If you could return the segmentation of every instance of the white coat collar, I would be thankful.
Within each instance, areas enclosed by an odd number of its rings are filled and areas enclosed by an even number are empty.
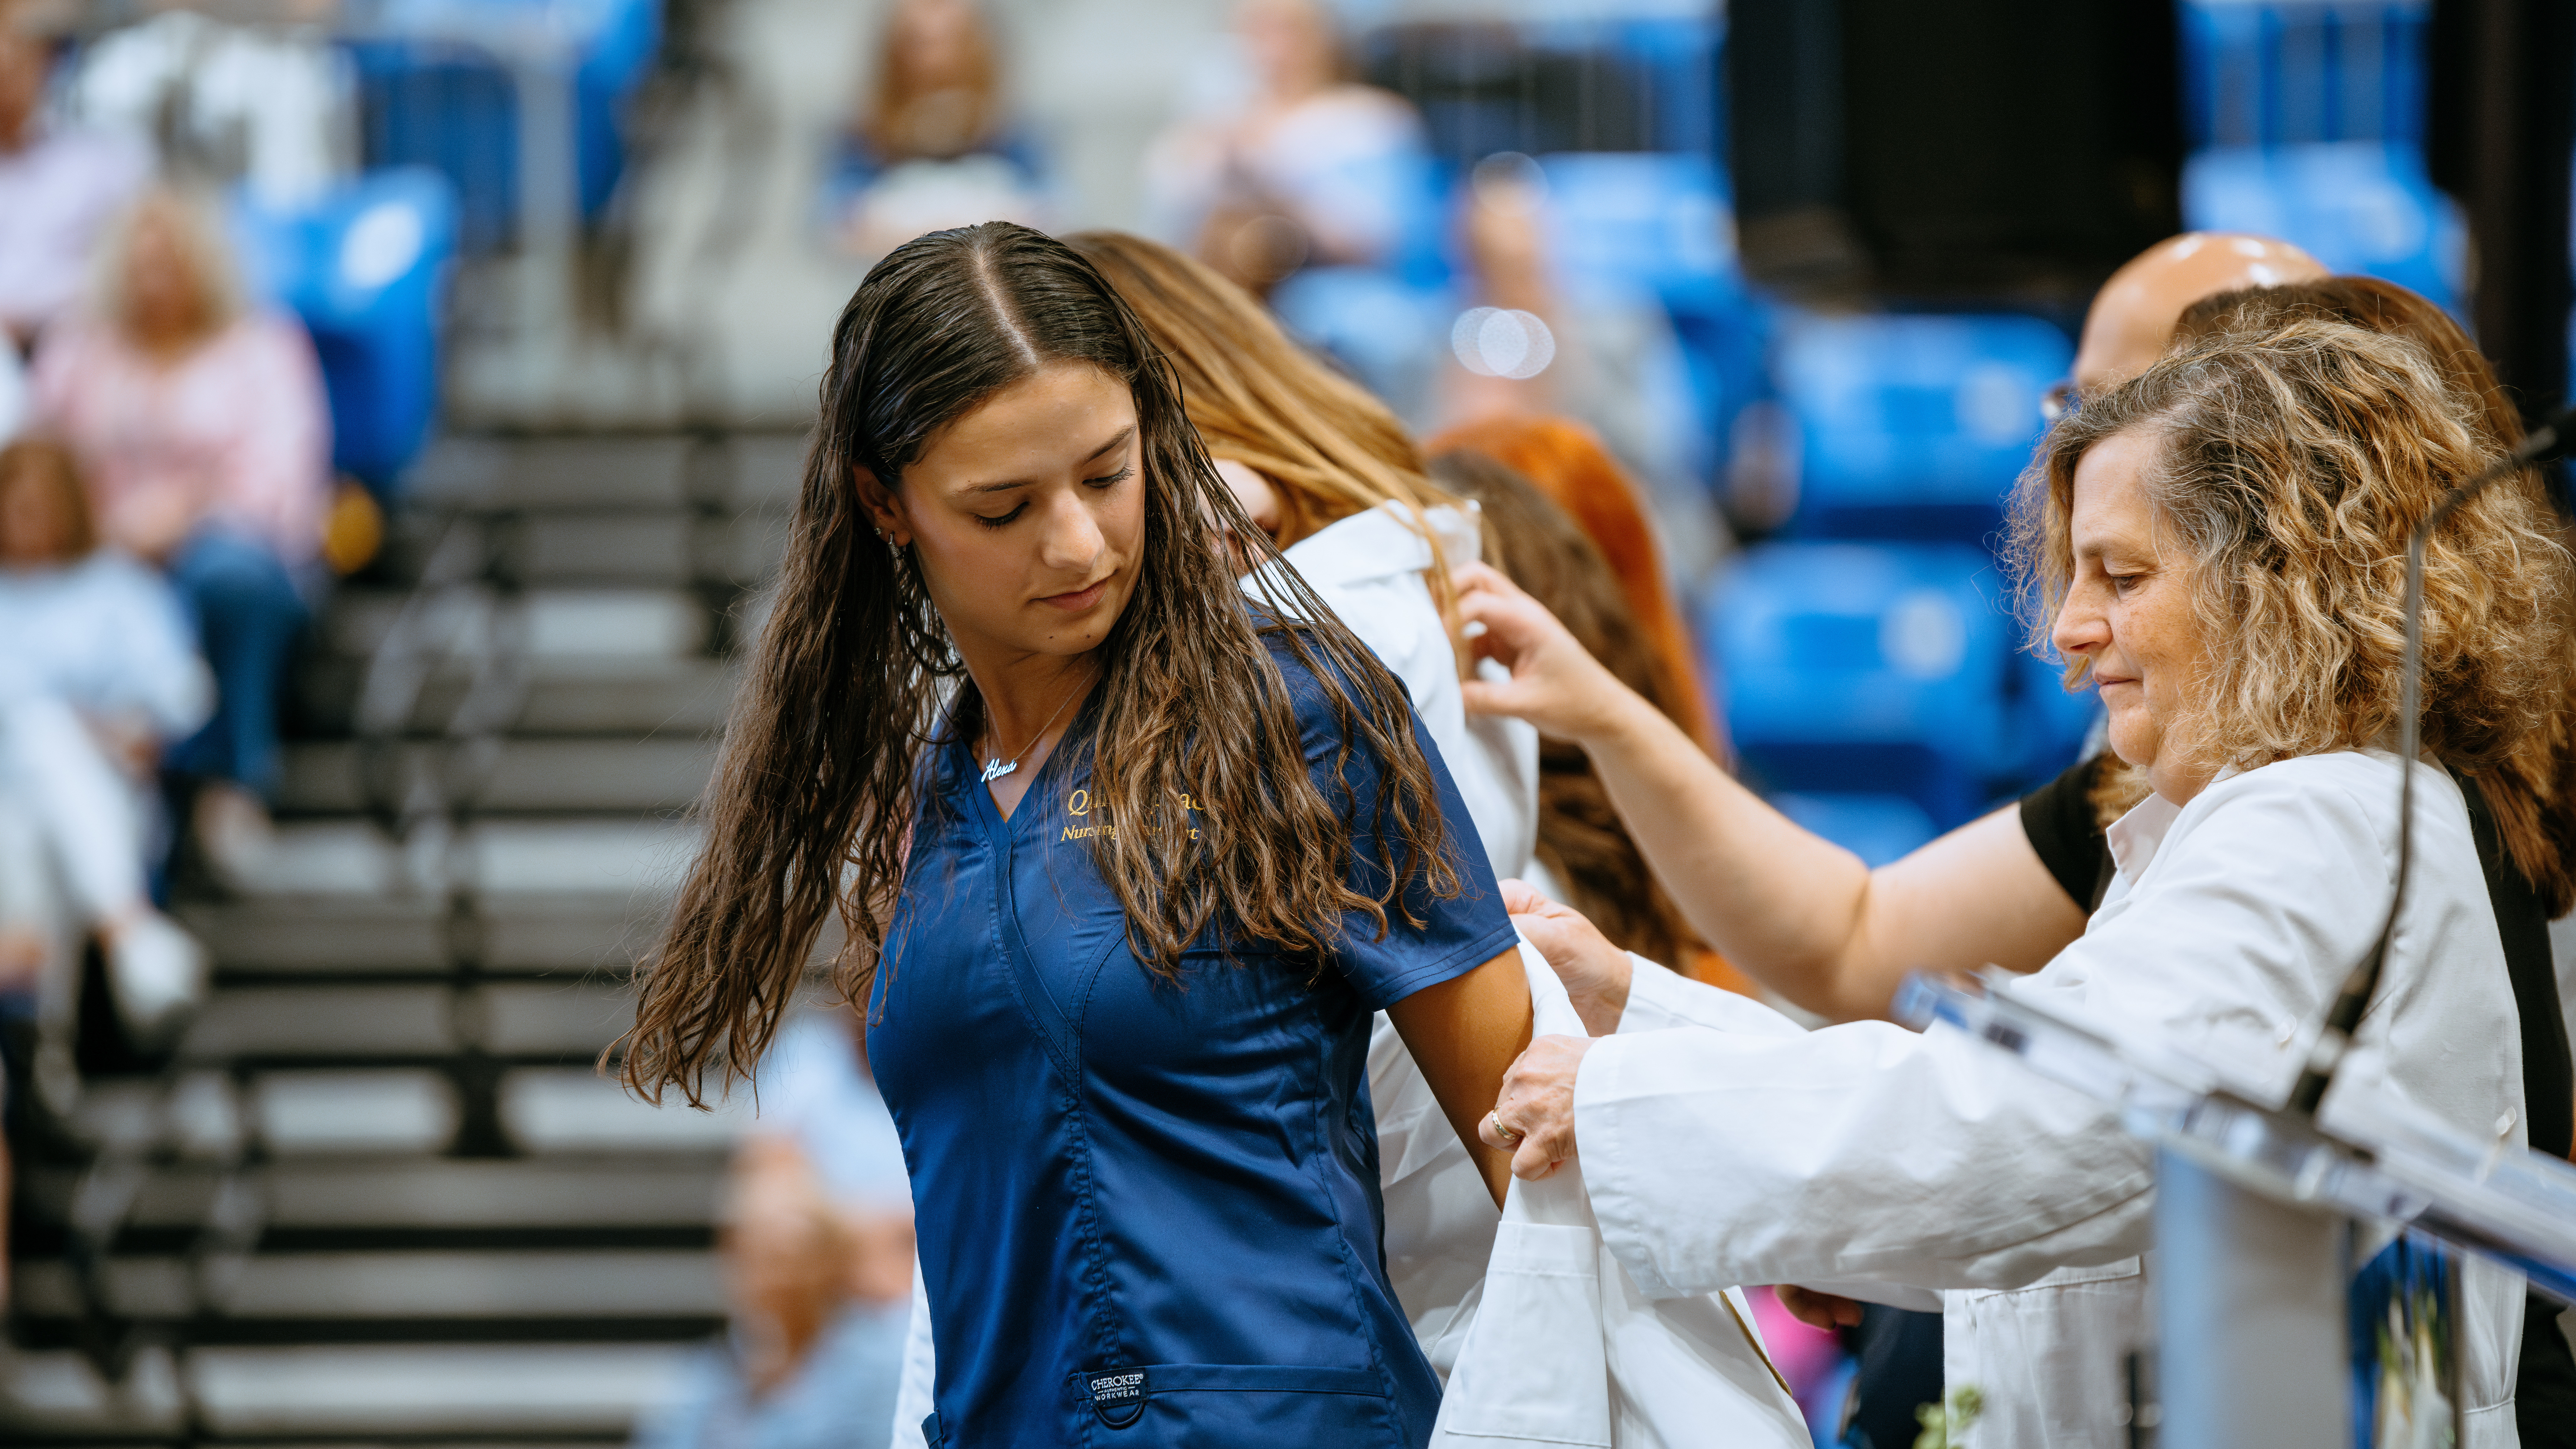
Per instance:
[[[1390,502],[1334,522],[1283,551],[1283,557],[1314,586],[1321,588],[1350,586],[1375,579],[1427,570],[1435,563],[1432,547],[1403,506]],[[1439,537],[1444,560],[1452,566],[1478,557],[1476,525],[1457,508],[1443,506],[1422,511],[1424,519]]]
[[[2146,798],[2106,829],[2106,839],[2121,882],[2135,881],[2148,868],[2185,808],[2152,791]],[[2245,772],[2231,764],[2216,772],[2202,793]]]

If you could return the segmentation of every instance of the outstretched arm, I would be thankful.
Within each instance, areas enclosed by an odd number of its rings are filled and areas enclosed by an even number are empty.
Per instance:
[[[1478,1168],[1498,1206],[1502,1203],[1510,1176],[1511,1153],[1486,1144],[1478,1135],[1478,1125],[1495,1103],[1507,1068],[1531,1041],[1533,1016],[1527,978],[1516,945],[1470,972],[1422,990],[1390,1005],[1386,1010],[1452,1126]]]
[[[1800,1006],[1838,1021],[1885,1016],[1905,972],[1918,968],[1965,970],[1988,964],[2034,971],[2080,934],[2086,917],[2040,862],[2012,809],[1998,811],[1874,872],[1849,852],[1796,826],[1733,780],[1670,720],[1599,665],[1546,609],[1490,567],[1459,569],[1461,615],[1484,628],[1476,647],[1512,670],[1509,682],[1469,681],[1462,686],[1470,711],[1514,715],[1583,745],[1648,863],[1697,931],[1735,964]]]

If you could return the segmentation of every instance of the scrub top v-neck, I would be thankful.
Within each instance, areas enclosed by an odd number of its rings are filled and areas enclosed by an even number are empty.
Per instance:
[[[903,1137],[938,1365],[928,1440],[935,1445],[1424,1445],[1440,1391],[1385,1277],[1377,1147],[1364,1070],[1372,1011],[1473,969],[1511,947],[1514,933],[1455,786],[1425,740],[1464,892],[1452,901],[1411,893],[1416,930],[1391,908],[1384,938],[1357,917],[1323,963],[1249,951],[1191,950],[1176,984],[1151,975],[1129,950],[1122,911],[1091,863],[1094,832],[1114,828],[1088,794],[1094,712],[1088,706],[1005,820],[960,740],[934,746],[907,872],[870,1013],[869,1059]],[[1355,746],[1335,783],[1341,732],[1315,681],[1276,638],[1271,647],[1294,697],[1308,770],[1355,826],[1350,882],[1374,896],[1376,761]]]

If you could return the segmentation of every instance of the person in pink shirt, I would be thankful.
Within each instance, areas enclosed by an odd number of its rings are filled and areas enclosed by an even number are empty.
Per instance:
[[[101,131],[48,126],[41,116],[51,49],[44,39],[27,31],[6,0],[0,0],[0,340],[23,348],[74,301],[100,233],[149,178],[153,162],[148,147],[137,138]]]
[[[197,789],[192,818],[199,843],[217,873],[238,880],[265,847],[269,822],[264,801],[278,773],[277,706],[281,680],[308,610],[298,581],[313,581],[329,484],[330,439],[326,397],[311,341],[293,318],[247,307],[215,221],[189,198],[156,188],[138,200],[106,248],[94,304],[50,327],[37,354],[33,387],[37,418],[71,444],[89,477],[101,534],[108,541],[162,565],[195,615],[217,684],[217,711],[204,729],[172,751],[170,768]]]

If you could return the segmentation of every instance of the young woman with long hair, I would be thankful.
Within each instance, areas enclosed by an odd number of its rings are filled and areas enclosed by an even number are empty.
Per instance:
[[[1362,1076],[1372,1010],[1387,1009],[1462,1139],[1529,1030],[1528,989],[1495,884],[1393,678],[1290,570],[1272,572],[1247,601],[1225,541],[1270,557],[1189,427],[1171,376],[1118,294],[1079,255],[1030,229],[994,222],[914,239],[871,270],[839,320],[785,571],[707,804],[708,838],[649,977],[622,1071],[648,1097],[674,1087],[693,1100],[757,1060],[834,910],[848,930],[841,982],[869,1011],[869,1056],[906,1146],[937,1371],[930,1443],[1078,1443],[1106,1424],[1144,1444],[1264,1441],[1418,1446],[1428,1438],[1440,1388],[1389,1288]],[[1501,1155],[1477,1147],[1485,1189],[1501,1198]]]
[[[1260,539],[1237,557],[1249,591],[1275,589],[1290,573],[1333,611],[1405,687],[1431,742],[1448,767],[1493,872],[1505,879],[1534,873],[1539,785],[1537,731],[1521,721],[1465,714],[1448,564],[1478,556],[1482,541],[1476,516],[1462,499],[1431,481],[1415,444],[1386,406],[1294,345],[1247,292],[1200,263],[1141,237],[1095,231],[1067,239],[1115,285],[1180,383],[1189,418]],[[1392,1023],[1381,1017],[1372,1031],[1368,1078],[1382,1151],[1380,1185],[1390,1212],[1386,1248],[1391,1280],[1425,1350],[1444,1374],[1465,1340],[1495,1243],[1499,1216],[1475,1187],[1478,1167],[1448,1128],[1438,1102]]]

